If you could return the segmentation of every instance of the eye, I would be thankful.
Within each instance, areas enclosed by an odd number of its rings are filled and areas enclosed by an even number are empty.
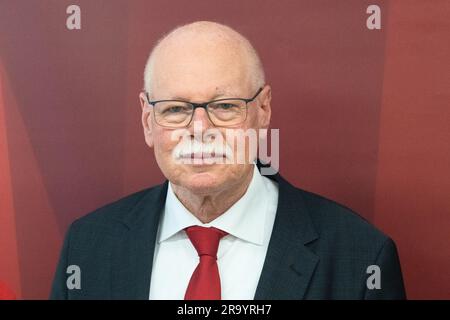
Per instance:
[[[160,109],[160,112],[163,114],[170,115],[177,114],[186,113],[190,112],[191,107],[183,105],[177,105],[171,104],[169,105],[162,105]]]
[[[236,106],[230,103],[223,103],[219,105],[219,108],[226,110],[234,107]]]
[[[165,110],[168,113],[176,113],[181,112],[185,109],[183,107],[179,106],[172,106]]]
[[[237,105],[233,103],[225,102],[221,102],[223,103],[218,103],[211,105],[212,108],[216,110],[220,110],[225,111],[232,110],[239,107]]]

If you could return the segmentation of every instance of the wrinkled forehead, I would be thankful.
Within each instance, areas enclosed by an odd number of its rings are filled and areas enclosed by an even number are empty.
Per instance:
[[[238,41],[226,39],[187,35],[186,37],[180,37],[172,38],[161,44],[155,54],[153,64],[152,85],[151,90],[152,96],[164,98],[173,98],[175,94],[178,97],[193,98],[210,95],[246,95],[251,85],[251,71],[249,57]]]

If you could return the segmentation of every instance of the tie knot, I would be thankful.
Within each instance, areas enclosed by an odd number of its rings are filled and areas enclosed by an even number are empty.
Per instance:
[[[221,238],[227,234],[227,233],[219,229],[212,227],[191,226],[185,229],[186,232],[190,240],[195,248],[197,252],[200,257],[206,255],[213,257],[215,259],[217,259],[217,254],[219,242]]]

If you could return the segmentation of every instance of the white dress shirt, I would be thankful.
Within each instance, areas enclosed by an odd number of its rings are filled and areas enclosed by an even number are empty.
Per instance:
[[[159,226],[154,256],[149,298],[154,299],[183,300],[191,276],[199,262],[198,254],[184,230],[188,226],[197,225],[207,227],[216,227],[228,233],[219,243],[217,260],[221,282],[221,294],[223,300],[236,299],[253,299],[255,294],[263,266],[275,218],[278,201],[278,187],[277,183],[261,175],[255,164],[252,179],[246,192],[234,205],[212,222],[204,224],[185,208],[175,195],[169,182],[164,211]]]

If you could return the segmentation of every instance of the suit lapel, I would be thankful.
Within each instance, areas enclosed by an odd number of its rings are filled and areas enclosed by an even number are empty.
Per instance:
[[[150,189],[134,207],[130,212],[126,214],[122,222],[128,229],[121,235],[114,248],[111,259],[111,295],[113,299],[128,299],[147,300],[149,296],[150,283],[154,253],[159,221],[164,206],[167,189],[167,180],[163,185]]]
[[[273,178],[278,182],[279,190],[279,198],[277,211],[273,229],[264,265],[255,295],[255,299],[303,299],[319,259],[319,258],[305,245],[319,238],[310,219],[306,206],[297,190],[282,178],[278,174]]]

